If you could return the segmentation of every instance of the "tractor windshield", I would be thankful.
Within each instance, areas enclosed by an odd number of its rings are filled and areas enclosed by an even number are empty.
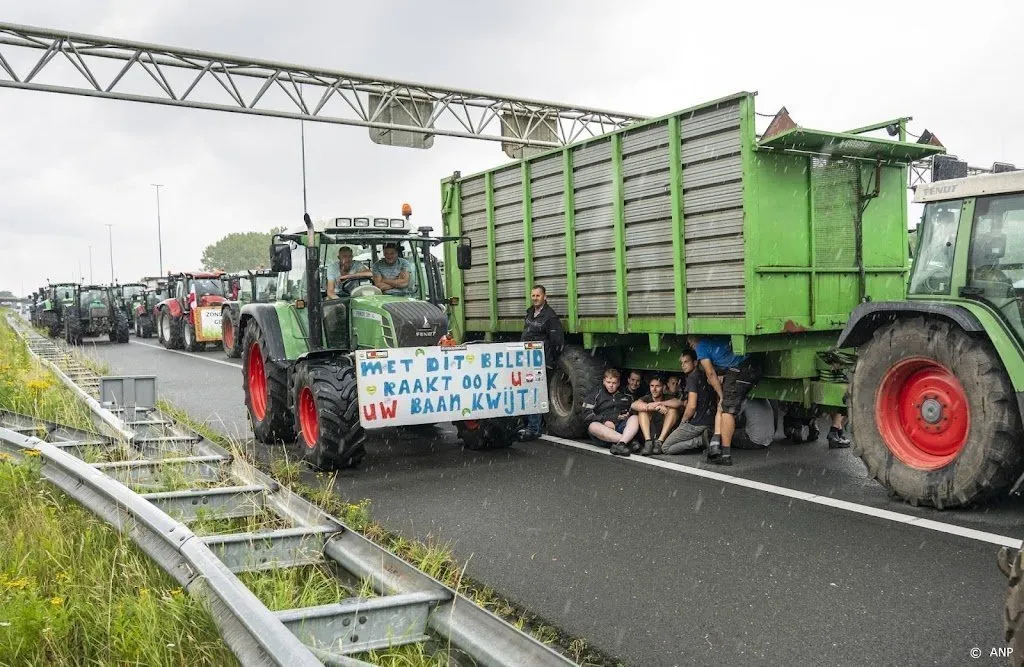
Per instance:
[[[122,297],[126,301],[131,301],[138,295],[139,295],[144,291],[145,287],[141,285],[126,285],[121,288]]]
[[[1007,194],[977,198],[975,205],[968,268],[967,283],[974,293],[997,308],[1016,333],[1024,341],[1024,242],[1024,194]]]
[[[379,277],[382,293],[394,296],[408,296],[424,298],[420,286],[424,284],[423,245],[406,238],[397,238],[392,241],[362,239],[345,240],[334,238],[324,245],[321,257],[325,289],[328,281],[334,280],[337,294],[344,297],[353,288],[361,284],[374,285],[373,275]],[[370,272],[372,277],[351,279],[344,279],[348,275],[354,275],[363,272]],[[390,282],[402,283],[401,276],[408,276],[408,282],[403,286],[391,286]]]
[[[961,212],[962,201],[956,200],[931,203],[926,205],[921,224],[917,233],[919,237],[918,244],[914,258],[909,290],[909,294],[928,295],[949,295],[952,281],[953,261]]]
[[[255,283],[255,299],[257,303],[264,303],[273,300],[277,283],[277,277],[272,275],[263,275],[254,277]]]
[[[83,289],[80,294],[80,307],[84,309],[96,306],[105,306],[108,304],[107,291],[102,289]]]
[[[211,279],[197,279],[192,280],[193,289],[197,297],[208,296],[206,295],[223,296],[223,291],[222,284],[219,280]]]

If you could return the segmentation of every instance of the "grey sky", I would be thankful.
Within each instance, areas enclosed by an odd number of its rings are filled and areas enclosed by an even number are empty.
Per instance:
[[[914,115],[913,131],[931,128],[951,151],[981,166],[1002,159],[1024,165],[1020,96],[1009,76],[1020,59],[1017,38],[1024,7],[1007,2],[897,4],[864,0],[833,9],[825,3],[713,3],[685,10],[681,2],[640,0],[629,3],[566,1],[473,2],[304,2],[284,3],[108,0],[101,2],[0,0],[0,20],[498,93],[657,115],[742,90],[758,90],[758,111],[771,114],[784,104],[801,125],[838,131],[901,115]],[[157,272],[154,182],[162,183],[164,270],[198,268],[201,249],[227,233],[300,223],[302,209],[298,122],[3,89],[0,100],[0,289],[28,292],[49,279],[65,280],[89,274],[88,249],[91,244],[94,280],[110,281],[106,223],[114,224],[114,264],[122,282]],[[362,128],[306,123],[309,208],[314,217],[398,213],[403,200],[413,204],[415,222],[439,227],[439,180],[454,170],[470,173],[508,160],[494,143],[438,137],[430,151],[376,146]]]

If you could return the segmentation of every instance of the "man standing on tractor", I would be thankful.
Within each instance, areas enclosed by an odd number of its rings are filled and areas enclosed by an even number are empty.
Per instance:
[[[535,285],[531,292],[531,306],[527,310],[521,340],[525,342],[534,341],[543,341],[546,365],[549,371],[554,368],[555,362],[564,345],[564,336],[561,320],[547,301],[546,288],[542,285]],[[542,431],[542,418],[540,413],[526,415],[526,427],[518,432],[521,441],[533,440],[539,437]]]
[[[348,245],[341,245],[338,250],[338,262],[328,265],[327,299],[337,299],[336,289],[347,281],[363,278],[371,278],[373,274],[363,262],[353,262],[354,252],[352,247]]]

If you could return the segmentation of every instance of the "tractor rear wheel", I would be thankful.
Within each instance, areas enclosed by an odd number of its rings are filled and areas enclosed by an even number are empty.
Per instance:
[[[509,448],[516,440],[516,431],[517,419],[512,417],[501,417],[488,419],[459,421],[455,423],[459,437],[467,450],[477,451]]]
[[[205,350],[205,343],[197,340],[194,324],[190,316],[182,318],[182,325],[183,347],[190,352],[199,352]]]
[[[270,356],[266,336],[254,320],[246,328],[243,346],[244,351],[242,367],[243,387],[245,394],[245,402],[256,439],[261,443],[290,442],[295,438],[292,422],[292,416],[288,406],[288,392],[287,369],[275,364]]]
[[[138,316],[137,320],[140,331],[140,337],[144,338],[148,338],[152,337],[154,330],[154,324],[152,314],[147,314]]]
[[[222,314],[222,336],[223,348],[227,357],[232,358],[238,358],[241,353],[241,341],[237,335],[237,325],[226,309]]]
[[[180,349],[182,346],[182,323],[180,318],[173,317],[168,309],[164,308],[159,311],[158,320],[160,343],[167,349]]]
[[[356,467],[365,456],[365,432],[359,421],[357,389],[353,368],[349,365],[299,363],[293,376],[293,396],[295,412],[295,426],[301,458],[318,470],[329,470]]]
[[[116,310],[113,319],[111,326],[110,337],[111,342],[118,343],[129,343],[130,325],[127,315],[122,310]]]
[[[603,357],[588,352],[577,346],[566,346],[557,360],[549,379],[549,411],[546,417],[547,430],[552,434],[564,438],[575,438],[584,437],[587,433],[587,427],[582,415],[582,403],[593,398],[601,385],[604,370],[606,366]]]
[[[947,321],[927,318],[902,319],[875,332],[872,339],[859,348],[851,395],[851,421],[855,424],[854,451],[862,458],[870,474],[894,494],[915,505],[929,505],[940,509],[972,505],[1007,490],[1024,469],[1024,455],[1018,445],[1024,436],[1015,394],[997,352],[987,340],[972,337]]]

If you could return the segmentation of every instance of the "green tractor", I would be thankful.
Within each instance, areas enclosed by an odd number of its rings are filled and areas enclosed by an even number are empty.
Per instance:
[[[858,348],[848,405],[856,450],[873,476],[897,496],[911,503],[946,508],[972,505],[1020,485],[1024,458],[1024,170],[966,177],[965,163],[958,177],[917,186],[915,202],[924,204],[906,301],[864,303],[854,309],[838,346]]]
[[[242,340],[242,370],[245,401],[257,441],[265,443],[298,441],[302,458],[321,470],[357,466],[365,454],[365,433],[360,421],[353,354],[359,349],[435,346],[448,339],[448,315],[440,271],[432,249],[442,243],[459,241],[462,237],[430,237],[431,227],[421,227],[413,234],[408,224],[409,208],[403,207],[404,218],[339,218],[315,225],[306,214],[306,230],[274,235],[271,247],[271,269],[279,273],[274,303],[248,303],[241,308],[237,334]],[[472,260],[469,245],[459,245],[459,269],[469,268]],[[370,263],[392,277],[376,284],[369,271]]]
[[[277,273],[270,270],[261,269],[238,273],[223,276],[225,301],[222,308],[222,338],[225,354],[230,358],[237,358],[241,356],[242,341],[238,331],[241,308],[250,303],[268,303],[276,300],[277,288]]]
[[[135,335],[140,338],[148,338],[152,337],[156,329],[157,305],[168,297],[169,292],[166,279],[159,279],[154,281],[157,286],[153,287],[147,286],[141,293],[134,296],[132,306]]]
[[[65,340],[72,345],[80,345],[85,337],[97,337],[107,335],[111,343],[128,343],[130,330],[128,322],[128,316],[124,308],[118,304],[114,288],[108,286],[90,285],[76,286],[74,290],[74,299],[72,303],[65,306],[63,318]]]
[[[64,332],[64,319],[65,307],[75,304],[75,291],[80,286],[76,283],[57,283],[46,286],[41,309],[38,316],[39,325],[47,329],[49,337],[58,339]]]
[[[114,301],[118,308],[122,309],[125,313],[128,319],[129,325],[129,330],[135,329],[135,318],[136,312],[135,305],[147,287],[146,283],[139,283],[134,283],[116,284],[111,288]]]

